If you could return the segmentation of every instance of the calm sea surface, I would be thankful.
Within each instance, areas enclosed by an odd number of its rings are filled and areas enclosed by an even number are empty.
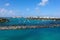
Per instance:
[[[0,30],[0,40],[60,40],[60,28],[39,28],[37,29],[30,29],[16,30]],[[46,20],[30,20],[23,18],[9,18],[8,17],[9,21],[10,22],[0,23],[0,26],[8,26],[17,25],[21,25],[19,26],[23,25],[27,26],[28,25],[45,25],[56,24],[60,24],[60,21]]]
[[[0,40],[60,40],[60,28],[39,28],[37,29],[30,29],[18,30],[0,30]]]

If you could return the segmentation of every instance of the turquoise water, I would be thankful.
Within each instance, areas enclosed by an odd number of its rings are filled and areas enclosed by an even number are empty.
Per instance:
[[[0,40],[60,40],[60,28],[39,28],[37,29],[31,29],[17,30],[0,30]],[[46,20],[31,20],[23,18],[8,18],[9,22],[1,23],[0,22],[0,26],[10,26],[14,25],[19,26],[23,25],[24,26],[30,26],[33,25],[31,26],[36,25],[34,26],[39,25],[37,26],[41,25],[45,25],[56,24],[60,24],[60,21]]]
[[[48,20],[31,20],[24,18],[7,18],[9,21],[8,22],[0,23],[0,26],[14,26],[12,25],[19,26],[23,26],[21,25],[26,26],[36,26],[45,25],[56,24],[60,24],[60,21]]]
[[[18,30],[0,30],[0,40],[60,40],[60,28],[39,28],[37,29],[30,29]]]

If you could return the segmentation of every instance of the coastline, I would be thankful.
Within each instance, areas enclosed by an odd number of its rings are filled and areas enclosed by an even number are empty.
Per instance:
[[[60,24],[55,25],[57,24],[53,25],[45,26],[0,26],[0,30],[8,30],[12,29],[10,30],[21,29],[30,29],[41,28],[53,28],[60,27]]]
[[[60,23],[59,22],[60,22],[60,18],[40,18],[38,17],[36,18],[36,17],[32,17],[32,18],[0,18],[0,30],[9,30],[9,29],[12,29],[13,30],[13,29],[32,29],[32,28],[54,28],[54,27],[60,27]],[[48,23],[47,23],[47,21],[44,22],[44,20],[51,20],[51,21],[48,21]],[[43,25],[40,25],[39,23],[42,21],[42,23]],[[47,23],[48,24],[49,23],[49,25],[45,25],[45,24],[43,24],[43,23]],[[30,23],[30,25],[28,25],[28,23]],[[36,23],[35,25],[34,23]],[[18,26],[17,24],[19,24]],[[38,24],[37,26],[36,24]],[[9,25],[8,27],[7,25]],[[31,27],[30,25],[32,25]],[[41,21],[38,21],[41,20]],[[24,25],[27,24],[27,25]],[[34,24],[34,27],[33,24]],[[22,26],[19,26],[22,25]],[[33,23],[33,22],[35,22]],[[16,23],[14,24],[14,23]],[[52,23],[50,24],[50,23]],[[12,24],[12,25],[11,24]]]

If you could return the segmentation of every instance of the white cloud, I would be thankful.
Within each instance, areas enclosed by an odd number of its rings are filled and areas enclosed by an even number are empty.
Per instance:
[[[45,6],[47,4],[48,0],[43,0],[37,5],[41,6]]]
[[[36,13],[40,13],[40,11],[39,7],[36,7],[35,10]]]
[[[5,6],[10,6],[10,3],[5,3]]]
[[[13,13],[13,11],[11,10],[9,10],[9,13]]]
[[[6,13],[8,11],[4,9],[5,8],[0,8],[0,13]]]
[[[26,11],[30,11],[30,9],[28,8],[26,8]]]
[[[38,10],[39,8],[40,7],[36,7],[35,10]]]
[[[0,8],[0,16],[6,16],[4,15],[11,16],[9,15],[14,16],[15,14],[13,10],[8,10],[4,8]]]

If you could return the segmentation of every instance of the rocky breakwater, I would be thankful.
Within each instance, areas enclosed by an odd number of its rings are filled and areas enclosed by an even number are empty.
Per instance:
[[[53,28],[60,27],[60,24],[54,24],[56,25],[52,25],[46,26],[48,25],[44,26],[3,26],[5,27],[1,26],[0,29],[1,30],[8,30],[13,29],[11,30],[20,29],[30,29],[41,28]]]

